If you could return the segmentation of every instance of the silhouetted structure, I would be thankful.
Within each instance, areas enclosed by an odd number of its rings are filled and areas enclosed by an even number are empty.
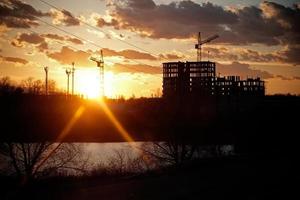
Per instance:
[[[72,75],[72,95],[74,95],[74,85],[75,79],[74,81],[75,67],[74,68],[75,63],[73,61],[72,63],[72,67],[71,71]]]
[[[66,69],[66,72],[65,70],[67,77],[67,95],[69,95],[69,77],[72,72],[72,70],[70,69]]]
[[[48,72],[49,68],[46,66],[45,68],[44,66],[45,76],[45,94],[48,95]]]
[[[103,98],[105,94],[104,83],[104,64],[103,53],[101,49],[100,54],[100,58],[92,57],[89,59],[97,63],[97,67],[99,68],[100,72],[100,94]]]
[[[195,96],[228,95],[232,96],[235,95],[241,96],[242,95],[260,96],[264,96],[265,92],[265,88],[264,83],[260,78],[248,78],[245,80],[243,80],[238,76],[216,77],[216,63],[208,61],[204,61],[200,62],[173,62],[163,63],[163,97],[169,97],[190,95]]]

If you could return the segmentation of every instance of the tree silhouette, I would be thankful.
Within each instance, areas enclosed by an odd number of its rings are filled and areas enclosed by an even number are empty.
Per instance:
[[[48,143],[1,143],[0,150],[0,154],[5,157],[7,161],[11,167],[10,173],[24,180],[31,180],[43,176],[47,176],[55,174],[63,171],[64,170],[74,170],[80,172],[84,172],[86,167],[87,160],[81,158],[82,152],[79,146],[74,144],[68,143]]]
[[[13,82],[14,81],[11,81],[10,77],[6,76],[1,78],[0,79],[0,96],[4,96],[14,94],[18,94],[23,93],[23,89],[19,87],[16,86]]]
[[[142,151],[143,149],[144,153],[151,157],[155,159],[162,165],[168,164],[175,165],[179,165],[186,161],[191,160],[195,154],[195,153],[197,146],[195,145],[191,145],[183,143],[176,141],[168,140],[170,141],[161,142],[145,143],[142,147]]]

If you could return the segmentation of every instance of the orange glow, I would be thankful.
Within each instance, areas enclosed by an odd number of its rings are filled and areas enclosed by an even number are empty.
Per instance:
[[[66,125],[62,131],[59,135],[56,141],[61,142],[66,136],[70,131],[74,125],[83,113],[85,111],[85,107],[81,106],[80,106],[74,114],[72,118],[70,120]]]
[[[111,111],[104,101],[103,99],[100,99],[99,103],[105,113],[110,120],[113,124],[117,130],[125,140],[127,142],[134,142],[133,138],[130,135],[122,125]]]
[[[49,158],[61,145],[63,140],[68,134],[85,110],[85,107],[81,106],[76,110],[76,111],[70,120],[63,129],[59,135],[56,141],[58,142],[56,146],[51,150],[37,166],[34,170],[36,172]]]
[[[142,155],[141,158],[148,164],[150,164],[150,162],[147,156],[145,155],[144,155],[143,151],[133,144],[132,142],[135,142],[133,138],[132,138],[130,134],[122,125],[118,120],[113,113],[106,104],[104,100],[102,99],[100,99],[99,104],[102,108],[104,112],[113,124],[117,130],[129,145],[135,150],[137,154]]]

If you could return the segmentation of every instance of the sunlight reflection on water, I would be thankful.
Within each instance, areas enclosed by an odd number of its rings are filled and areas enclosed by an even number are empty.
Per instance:
[[[134,142],[130,144],[126,142],[121,142],[123,143],[82,143],[83,147],[83,153],[90,157],[89,162],[96,164],[99,163],[105,164],[109,159],[115,156],[116,151],[121,151],[126,152],[127,156],[131,157],[129,158],[134,158],[138,156],[137,148],[138,150],[144,142]]]

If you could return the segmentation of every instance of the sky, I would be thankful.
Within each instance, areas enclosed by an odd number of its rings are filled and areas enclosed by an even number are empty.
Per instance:
[[[204,1],[200,0],[190,1],[156,0],[129,0],[125,1],[115,0],[67,0],[63,1],[55,0],[2,0],[0,6],[0,77],[9,76],[12,80],[19,82],[29,77],[37,79],[44,79],[45,74],[44,67],[49,66],[49,78],[55,80],[62,91],[67,89],[67,78],[65,70],[71,67],[71,62],[75,63],[75,92],[90,97],[97,97],[99,93],[99,70],[90,57],[99,57],[102,49],[105,63],[105,95],[113,98],[121,96],[128,97],[147,97],[161,94],[162,80],[162,62],[195,61],[197,55],[194,46],[197,40],[197,35],[200,30],[202,39],[218,33],[220,37],[209,43],[203,45],[203,60],[209,60],[217,63],[217,74],[222,76],[231,75],[238,75],[243,78],[252,77],[260,77],[266,81],[266,87],[267,94],[300,94],[300,23],[300,1],[284,1],[234,0],[228,1],[218,0]]]

